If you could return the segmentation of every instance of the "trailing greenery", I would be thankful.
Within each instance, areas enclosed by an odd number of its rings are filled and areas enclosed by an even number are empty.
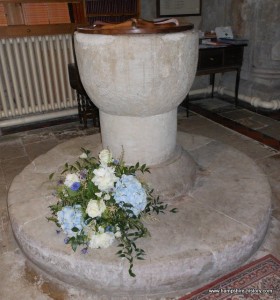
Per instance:
[[[143,260],[145,256],[145,251],[136,245],[137,240],[150,235],[149,231],[142,222],[142,219],[152,214],[166,213],[167,205],[160,201],[159,197],[153,195],[153,190],[148,187],[145,183],[139,181],[136,175],[138,172],[142,173],[151,172],[145,164],[141,165],[137,162],[135,166],[127,166],[123,160],[123,156],[117,160],[113,158],[111,153],[106,149],[101,151],[98,158],[92,157],[90,151],[82,148],[82,153],[77,161],[73,164],[66,163],[62,172],[58,175],[53,173],[49,177],[50,180],[57,182],[55,195],[58,199],[57,203],[50,206],[51,214],[47,219],[55,223],[66,236],[65,243],[70,245],[75,252],[80,245],[83,245],[82,253],[86,253],[89,248],[106,248],[110,246],[117,240],[120,250],[116,253],[119,257],[128,259],[129,265],[129,274],[134,277],[133,268],[134,259]],[[178,210],[174,208],[169,211],[174,213]]]

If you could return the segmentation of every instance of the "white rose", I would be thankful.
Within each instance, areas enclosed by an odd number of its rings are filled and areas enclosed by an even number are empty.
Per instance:
[[[99,155],[99,159],[102,166],[103,165],[105,166],[112,161],[112,155],[110,151],[106,149],[105,149],[101,151]]]
[[[103,200],[99,200],[101,201],[91,199],[88,204],[86,210],[86,212],[91,218],[100,217],[105,210],[106,208],[106,206]]]
[[[99,190],[103,192],[107,192],[114,187],[114,184],[118,179],[115,175],[114,173],[115,169],[114,167],[100,167],[99,169],[95,169],[93,172],[95,176],[92,178],[92,182],[97,186]]]
[[[102,194],[102,192],[99,192],[94,194],[99,198],[101,198]]]
[[[64,183],[67,187],[71,188],[72,185],[76,182],[80,182],[80,180],[77,174],[67,174]]]
[[[86,153],[82,153],[79,157],[82,159],[86,159],[88,157]]]
[[[94,234],[92,235],[89,243],[89,247],[92,248],[107,248],[114,242],[115,238],[113,233],[111,232],[107,232],[99,234]]]

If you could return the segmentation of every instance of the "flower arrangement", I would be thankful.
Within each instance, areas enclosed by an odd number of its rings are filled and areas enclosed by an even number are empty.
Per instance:
[[[55,194],[58,199],[57,203],[50,206],[51,214],[47,219],[56,223],[59,228],[58,232],[63,231],[66,236],[65,243],[70,245],[75,252],[79,245],[83,245],[82,253],[86,253],[89,248],[106,248],[110,246],[117,240],[121,249],[116,254],[122,258],[126,258],[129,262],[129,274],[134,277],[135,275],[132,270],[134,258],[141,260],[144,259],[145,251],[136,246],[136,240],[149,235],[148,229],[143,224],[143,216],[147,217],[153,213],[164,213],[168,204],[163,204],[158,197],[153,197],[153,191],[144,183],[139,181],[136,176],[136,172],[150,172],[148,166],[137,163],[135,166],[126,166],[122,157],[117,160],[112,157],[112,153],[106,149],[101,151],[98,158],[92,157],[90,151],[82,148],[82,153],[79,158],[73,165],[65,164],[64,169],[59,176]],[[172,208],[170,212],[176,213],[176,208]],[[51,181],[54,176],[54,172],[50,177]]]

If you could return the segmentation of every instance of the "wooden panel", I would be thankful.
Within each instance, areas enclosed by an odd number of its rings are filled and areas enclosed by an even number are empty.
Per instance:
[[[50,3],[55,2],[64,3],[62,2],[71,3],[79,3],[83,0],[0,0],[0,3],[4,3],[2,4],[9,3]]]
[[[49,24],[48,11],[48,5],[45,3],[23,3],[22,6],[25,23],[27,25]]]
[[[70,20],[68,8],[68,4],[66,3],[22,3],[23,12],[25,23],[25,25],[30,25],[51,24],[61,24],[70,23]]]
[[[72,4],[71,3],[72,7],[74,22],[77,23],[83,24],[87,23],[87,21],[85,9],[85,3],[83,2],[76,4]]]
[[[16,3],[6,3],[8,4],[4,4],[5,12],[6,10],[7,21],[8,25],[20,25],[24,24],[24,19],[21,5]]]
[[[28,26],[24,25],[6,26],[1,27],[0,34],[0,38],[17,37],[27,36],[48,35],[62,34],[73,33],[75,29],[75,28],[74,24],[69,23],[71,24],[63,24],[41,25],[33,26],[35,25]]]
[[[7,24],[7,20],[4,6],[3,4],[0,4],[0,26],[5,26],[9,25]]]
[[[70,20],[68,8],[68,4],[66,3],[50,3],[48,4],[49,22],[51,24],[57,24],[70,23]]]

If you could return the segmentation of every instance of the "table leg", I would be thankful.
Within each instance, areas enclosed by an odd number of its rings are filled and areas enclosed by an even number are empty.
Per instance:
[[[186,107],[187,113],[187,117],[189,117],[189,94],[187,94],[185,101],[186,99]]]
[[[212,85],[212,90],[211,95],[212,99],[214,96],[214,92],[215,78],[215,73],[211,74],[210,75],[210,85]]]
[[[186,114],[188,118],[189,114],[189,94],[187,94],[187,95],[183,101],[182,104],[182,106],[186,108]]]
[[[81,98],[81,95],[76,91],[77,98],[78,108],[78,112],[79,120],[81,124],[83,123],[82,114]]]
[[[235,88],[235,104],[236,108],[238,104],[238,92],[239,88],[240,76],[240,69],[237,69],[236,79]]]

